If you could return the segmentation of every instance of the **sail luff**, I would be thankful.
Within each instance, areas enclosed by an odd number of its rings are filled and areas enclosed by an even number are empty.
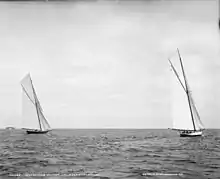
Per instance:
[[[185,83],[186,90],[188,101],[189,106],[192,119],[194,130],[195,132],[196,130],[194,121],[193,114],[190,101],[189,97],[189,93],[186,77],[185,72],[183,66],[183,65],[179,51],[179,49],[177,49],[179,57],[180,62],[183,75]]]

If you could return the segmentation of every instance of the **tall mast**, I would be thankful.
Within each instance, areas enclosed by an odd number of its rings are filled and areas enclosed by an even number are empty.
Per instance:
[[[42,129],[39,116],[38,109],[37,108],[36,95],[33,84],[30,76],[30,79],[32,87],[34,93],[35,105],[38,117],[40,128],[41,132],[42,130]]]
[[[185,74],[184,70],[183,65],[179,51],[178,47],[177,49],[180,61],[181,66],[184,79],[185,82],[186,92],[188,100],[190,111],[193,124],[194,130],[195,132],[196,130],[193,116],[192,109],[189,96],[189,92],[187,83]]]

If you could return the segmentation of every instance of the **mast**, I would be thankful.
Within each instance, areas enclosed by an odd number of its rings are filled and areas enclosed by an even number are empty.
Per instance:
[[[39,122],[40,128],[41,132],[42,130],[42,129],[39,116],[38,109],[37,108],[36,95],[33,84],[30,76],[30,79],[32,87],[34,93],[35,105],[36,109]]]
[[[193,116],[192,109],[189,96],[189,92],[187,83],[185,74],[184,70],[183,65],[179,51],[178,47],[177,50],[179,57],[181,65],[183,75],[185,83],[187,98],[188,98],[188,102],[190,110],[192,120],[194,129],[195,132],[196,130]]]

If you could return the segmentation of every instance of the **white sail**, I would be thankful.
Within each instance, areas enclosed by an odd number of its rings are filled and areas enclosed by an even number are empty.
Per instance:
[[[29,100],[31,100],[34,105],[35,101],[34,93],[31,80],[30,75],[31,74],[27,74],[21,81],[22,90],[24,91],[27,96],[28,96]]]
[[[188,91],[189,101],[192,113],[192,117],[190,118],[193,118],[192,124],[194,121],[195,129],[195,130],[199,130],[204,129],[204,126],[201,120],[200,121],[200,117],[195,105],[195,103],[193,99],[189,84],[188,85],[188,81],[186,77],[185,78],[186,82],[185,82],[187,86],[187,88],[185,87],[185,91],[186,93],[186,89],[188,89]]]
[[[37,97],[35,93],[34,97],[35,95],[35,100],[38,108],[39,108],[42,113],[43,111],[43,110]]]
[[[179,69],[177,72],[176,68],[170,60],[171,67],[173,72],[172,83],[172,87],[173,91],[172,95],[173,105],[173,128],[175,129],[196,130],[200,130],[204,129],[204,127],[201,120],[198,112],[196,108],[195,103],[192,97],[191,91],[190,91],[186,76],[184,80],[184,73],[182,69],[181,72],[183,73],[179,73]],[[180,64],[179,67],[181,65],[181,61],[180,60]],[[187,93],[188,90],[188,95]]]
[[[26,126],[23,128],[36,129],[44,131],[49,130],[51,129],[49,124],[43,114],[43,111],[35,92],[31,79],[30,74],[29,74],[25,76],[21,82],[23,93],[23,115],[23,121],[25,121],[23,125]]]
[[[197,110],[193,99],[190,93],[189,92],[190,104],[191,102],[193,117],[196,130],[200,130],[205,129],[203,124],[200,118],[199,114]]]
[[[21,82],[22,88],[22,122],[23,128],[36,129],[40,129],[40,127],[38,117],[34,100],[34,96],[32,88],[32,85],[30,80],[30,76],[29,74],[25,76]]]
[[[187,95],[184,89],[185,88],[184,84],[183,77],[180,76],[178,72],[179,79],[178,79],[173,69],[174,74],[173,72],[171,75],[171,83],[172,95],[171,93],[172,99],[172,109],[173,127],[175,129],[181,129],[190,130],[194,130],[191,115],[188,100]],[[179,80],[180,78],[182,85],[181,84]]]
[[[39,118],[41,125],[42,130],[50,130],[51,128],[43,113],[40,107],[37,107],[38,111]]]

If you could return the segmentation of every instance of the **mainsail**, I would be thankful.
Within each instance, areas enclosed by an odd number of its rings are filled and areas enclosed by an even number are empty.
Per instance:
[[[173,119],[174,119],[173,124],[174,129],[193,130],[200,130],[204,129],[204,127],[200,118],[199,114],[197,110],[190,90],[189,91],[189,86],[185,75],[183,70],[183,74],[181,77],[177,72],[177,71],[173,65],[170,60],[171,67],[175,75],[173,75],[172,85],[173,93]],[[195,129],[194,127],[195,124]]]
[[[36,95],[36,93],[33,85],[31,79],[30,74],[28,74],[22,79],[21,83],[22,89],[22,108],[23,120],[23,124],[24,128],[35,129],[39,130],[39,129],[43,131],[51,129],[49,124],[44,116],[42,109],[42,108]]]
[[[173,124],[173,128],[176,129],[194,130],[191,117],[186,91],[185,93],[183,86],[181,86],[180,82],[176,75],[174,75],[172,74],[171,86],[172,90],[172,110]]]

